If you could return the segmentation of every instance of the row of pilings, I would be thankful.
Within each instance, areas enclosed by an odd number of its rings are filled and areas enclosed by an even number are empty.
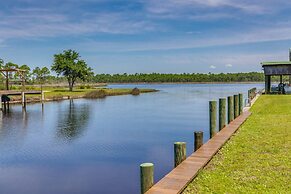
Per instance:
[[[209,101],[209,131],[210,139],[216,135],[217,131],[217,125],[218,127],[218,131],[222,130],[225,126],[231,122],[243,113],[244,101],[242,92],[229,97],[225,98],[219,98],[218,102],[216,101]],[[154,184],[154,163],[144,163],[140,165],[140,188],[141,194],[146,193]],[[186,159],[186,142],[174,142],[174,167],[176,167]],[[194,152],[200,148],[203,144],[203,131],[195,131],[194,134],[194,149],[193,147]],[[256,88],[251,88],[253,89],[248,90],[248,97],[247,101],[249,105],[251,100],[253,99],[256,94]],[[216,121],[218,117],[218,122]]]

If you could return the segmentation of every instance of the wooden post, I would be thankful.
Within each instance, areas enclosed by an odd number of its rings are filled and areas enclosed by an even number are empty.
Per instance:
[[[210,138],[212,138],[216,133],[217,117],[217,102],[215,101],[210,101],[209,104],[209,116],[210,124],[209,122],[210,130],[209,128],[210,132]]]
[[[268,94],[271,92],[271,76],[267,75],[265,77],[265,93]]]
[[[233,122],[234,116],[234,109],[233,96],[228,96],[228,122],[229,124],[232,120]]]
[[[8,76],[8,71],[6,71],[6,90],[9,90],[9,76],[8,78],[9,74]]]
[[[174,166],[177,167],[180,163],[186,159],[186,142],[175,142],[174,145]]]
[[[291,61],[291,49],[289,49],[289,61]],[[289,85],[291,85],[291,75],[289,75]]]
[[[4,105],[4,111],[6,114],[7,109],[6,107],[6,103],[5,99],[3,103]]]
[[[224,98],[220,98],[219,101],[219,130],[223,129],[225,127],[226,123],[226,99]]]
[[[44,102],[45,100],[44,91],[41,91],[41,102]]]
[[[252,90],[248,90],[248,106],[251,106],[252,98],[252,93],[251,95]]]
[[[0,95],[0,110],[2,110],[3,109],[2,104],[2,95]]]
[[[239,96],[238,95],[234,95],[234,119],[238,117],[239,113]]]
[[[199,132],[194,132],[194,152],[200,148],[203,144],[203,132],[201,131],[197,131]]]
[[[23,92],[21,92],[22,98],[22,107],[25,108],[26,106],[26,102],[25,93]]]
[[[241,93],[239,93],[239,115],[241,115],[243,111],[243,94]]]
[[[144,163],[140,165],[140,172],[141,194],[143,194],[145,193],[153,186],[154,182],[154,164],[150,163]]]

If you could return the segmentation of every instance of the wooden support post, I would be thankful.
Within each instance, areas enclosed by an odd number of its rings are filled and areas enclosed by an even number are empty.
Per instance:
[[[3,102],[4,106],[4,112],[8,111],[7,110],[6,103],[6,101]]]
[[[3,107],[2,106],[2,95],[0,95],[0,109],[1,111]]]
[[[8,71],[6,71],[6,90],[9,90],[9,78]]]
[[[234,119],[238,117],[239,113],[239,96],[238,95],[234,95]]]
[[[41,91],[41,101],[42,103],[46,100],[45,99],[44,91]]]
[[[243,98],[243,94],[241,93],[239,93],[239,115],[241,115],[243,111],[243,103],[244,105]]]
[[[154,164],[150,163],[144,163],[140,165],[140,176],[141,190],[141,194],[143,194],[145,193],[153,186],[154,182]]]
[[[180,163],[186,159],[186,142],[175,142],[174,145],[174,166],[177,167]]]
[[[219,131],[225,127],[226,123],[226,99],[224,98],[220,98],[219,101]]]
[[[289,60],[291,63],[291,49],[289,49]],[[289,75],[289,85],[291,85],[291,75]]]
[[[210,120],[209,124],[210,128],[209,127],[210,133],[210,138],[212,138],[216,133],[217,117],[217,102],[215,101],[210,101],[209,104],[209,122]]]
[[[233,96],[228,96],[228,125],[232,120],[233,122],[234,116],[234,109]]]
[[[267,75],[265,77],[265,93],[268,94],[271,92],[271,76]]]
[[[23,92],[21,92],[22,100],[22,107],[25,108],[26,108],[26,102],[25,93]]]
[[[251,106],[252,94],[251,95],[252,90],[248,90],[248,97],[247,102],[248,106]]]
[[[200,148],[203,144],[203,132],[201,131],[197,131],[199,132],[194,132],[194,152]]]

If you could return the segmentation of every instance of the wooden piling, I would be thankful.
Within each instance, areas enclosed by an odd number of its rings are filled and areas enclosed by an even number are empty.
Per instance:
[[[226,99],[224,98],[220,98],[219,101],[219,131],[223,128],[225,127],[226,123]]]
[[[271,76],[269,75],[265,75],[265,93],[268,94],[271,92]]]
[[[41,102],[43,103],[45,100],[44,91],[41,91]]]
[[[140,165],[140,172],[141,194],[143,194],[145,193],[153,186],[154,182],[154,164],[152,163],[144,163]]]
[[[6,101],[3,102],[4,106],[4,112],[8,111],[7,110],[6,103]]]
[[[194,132],[194,152],[200,148],[203,144],[203,132],[201,131],[196,131],[198,132]]]
[[[239,93],[239,115],[241,115],[243,111],[243,94],[241,93]]]
[[[180,163],[186,159],[186,142],[175,142],[174,145],[174,166],[177,167]]]
[[[2,103],[2,95],[0,95],[0,110],[4,109],[3,108]]]
[[[233,96],[228,96],[228,124],[232,121],[234,120],[234,109]]]
[[[238,117],[239,113],[239,96],[238,95],[234,95],[234,119]]]
[[[21,92],[22,100],[22,107],[25,108],[26,106],[26,102],[25,93],[23,92]]]
[[[217,117],[217,102],[215,101],[210,101],[209,104],[209,116],[210,124],[209,122],[210,130],[209,128],[210,134],[210,138],[212,138],[216,133]]]

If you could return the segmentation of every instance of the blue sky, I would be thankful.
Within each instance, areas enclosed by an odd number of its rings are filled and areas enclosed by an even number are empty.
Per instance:
[[[26,64],[32,67],[39,66],[51,66],[53,59],[53,55],[67,49],[73,49],[79,52],[82,57],[93,68],[96,73],[149,73],[153,72],[166,73],[185,73],[200,72],[205,73],[262,71],[259,62],[273,60],[288,60],[288,51],[291,46],[291,1],[283,0],[51,0],[47,1],[35,0],[0,0],[0,58],[20,64]]]

